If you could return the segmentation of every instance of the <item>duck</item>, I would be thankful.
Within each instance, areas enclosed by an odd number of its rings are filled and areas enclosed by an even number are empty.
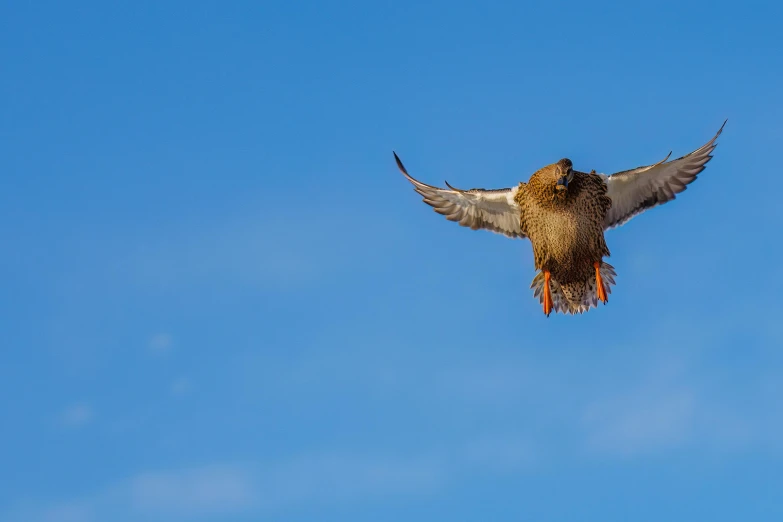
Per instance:
[[[534,172],[527,181],[510,188],[492,189],[475,188],[467,190],[457,189],[445,181],[446,189],[430,185],[411,177],[397,154],[393,151],[396,165],[425,203],[447,219],[474,230],[483,229],[515,239],[528,239],[532,245],[536,273],[530,286],[548,318],[552,312],[566,314],[583,313],[598,306],[599,302],[606,304],[616,282],[617,272],[605,259],[611,255],[604,236],[606,231],[620,226],[647,210],[672,201],[694,181],[710,161],[726,122],[724,122],[714,137],[701,147],[679,158],[669,161],[671,152],[660,162],[606,175],[595,171],[585,172],[574,170],[571,159],[563,158]]]

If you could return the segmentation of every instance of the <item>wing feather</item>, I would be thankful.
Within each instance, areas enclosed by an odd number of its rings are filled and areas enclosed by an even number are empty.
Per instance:
[[[396,153],[393,154],[399,169],[413,186],[415,191],[421,195],[425,203],[433,207],[434,211],[445,216],[448,220],[456,222],[460,225],[474,230],[483,229],[502,234],[512,238],[524,238],[520,223],[520,209],[515,200],[515,196],[520,187],[491,190],[480,189],[460,190],[446,183],[449,188],[445,189],[428,185],[417,180],[410,176]]]
[[[697,178],[710,160],[717,145],[716,141],[725,126],[725,121],[714,137],[703,146],[687,155],[666,163],[671,153],[663,160],[655,164],[613,174],[609,176],[603,175],[604,182],[608,185],[607,195],[612,199],[612,206],[605,218],[604,225],[605,230],[622,225],[635,216],[649,209],[672,200]]]

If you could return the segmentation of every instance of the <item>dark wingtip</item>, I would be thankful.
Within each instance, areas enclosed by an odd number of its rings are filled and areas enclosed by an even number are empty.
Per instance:
[[[729,119],[726,119],[721,126],[714,136],[708,143],[707,145],[712,145],[713,148],[717,146],[716,142],[718,138],[722,133],[725,126],[728,120]]]
[[[403,164],[398,156],[394,150],[393,153],[397,165],[400,170],[403,174],[408,175],[408,174]]]

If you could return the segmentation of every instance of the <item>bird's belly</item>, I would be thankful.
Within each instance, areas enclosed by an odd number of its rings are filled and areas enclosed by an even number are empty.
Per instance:
[[[594,242],[591,238],[595,233],[591,224],[577,215],[564,212],[551,215],[538,229],[531,239],[534,248],[539,254],[535,257],[540,258],[542,268],[556,272],[582,272],[583,268],[592,266],[593,261],[592,246]]]

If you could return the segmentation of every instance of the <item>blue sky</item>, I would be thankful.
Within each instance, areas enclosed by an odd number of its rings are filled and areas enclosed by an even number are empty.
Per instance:
[[[783,335],[780,328],[782,278],[777,153],[783,138],[783,51],[778,34],[783,8],[773,3],[613,3],[267,2],[4,3],[0,10],[0,173],[1,290],[0,295],[0,522],[182,521],[681,520],[771,520],[783,517]],[[397,150],[412,175],[436,185],[445,179],[459,187],[508,187],[540,168],[567,155],[578,169],[614,172],[689,152],[707,141],[728,117],[714,160],[683,196],[606,234],[619,277],[609,305],[579,317],[544,317],[528,286],[534,275],[530,244],[459,227],[432,212],[397,172],[390,151]]]

